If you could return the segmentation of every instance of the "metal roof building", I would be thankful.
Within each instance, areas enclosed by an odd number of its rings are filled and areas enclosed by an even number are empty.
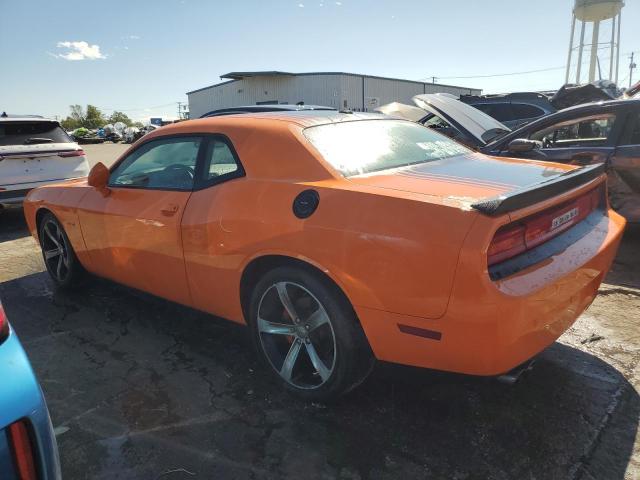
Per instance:
[[[464,87],[341,72],[326,72],[294,73],[278,71],[258,71],[254,72],[231,72],[221,76],[224,82],[187,92],[190,114],[190,118],[197,118],[206,113],[216,109],[257,104],[295,104],[299,102],[357,111],[372,111],[381,105],[394,101],[409,103],[414,95],[426,93],[442,93],[480,95],[483,90]]]

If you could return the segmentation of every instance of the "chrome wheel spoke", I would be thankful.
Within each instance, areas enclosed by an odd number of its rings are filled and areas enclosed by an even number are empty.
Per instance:
[[[50,227],[53,223],[47,223],[44,228],[44,230],[47,235],[52,242],[59,248],[60,248],[59,236],[57,232],[57,226],[56,228],[56,232],[55,234],[51,232]]]
[[[63,261],[62,255],[61,254],[58,258],[57,266],[56,270],[56,274],[58,279],[61,280],[63,279],[62,275],[62,271]]]
[[[317,310],[311,314],[309,318],[305,321],[305,325],[310,333],[321,326],[329,323],[330,321],[328,316],[326,312],[323,307],[319,306]]]
[[[331,373],[331,370],[327,368],[322,360],[319,356],[315,348],[311,342],[307,342],[309,343],[305,343],[306,350],[313,365],[315,369],[320,376],[324,383],[329,377]]]
[[[280,282],[275,285],[281,302],[290,317],[292,321],[297,322],[299,317],[291,300],[285,282]]]
[[[289,325],[271,322],[268,321],[262,318],[258,318],[258,328],[260,332],[269,334],[280,335],[284,335],[295,336],[296,330],[293,325]]]
[[[59,248],[55,248],[57,249],[48,250],[44,251],[44,255],[46,260],[49,260],[56,257],[61,255],[61,252]]]
[[[280,371],[280,375],[287,381],[291,381],[293,369],[299,356],[300,350],[302,345],[300,341],[296,339],[292,344],[283,363],[282,367]]]

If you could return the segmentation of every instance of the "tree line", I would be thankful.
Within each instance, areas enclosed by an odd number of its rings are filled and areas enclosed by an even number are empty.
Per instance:
[[[95,106],[88,104],[85,109],[80,105],[70,105],[70,115],[63,119],[60,123],[63,128],[68,131],[83,127],[89,129],[97,129],[109,124],[113,124],[118,122],[122,122],[128,126],[134,126],[140,128],[144,127],[141,122],[133,122],[125,113],[118,111],[114,111],[111,115],[106,116]]]

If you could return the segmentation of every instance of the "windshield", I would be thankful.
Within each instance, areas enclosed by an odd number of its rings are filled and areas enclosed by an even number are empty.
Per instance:
[[[432,130],[411,122],[399,120],[363,120],[322,125],[304,129],[304,135],[333,167],[346,176],[363,174],[433,161],[454,156],[471,153],[469,149]]]
[[[37,144],[50,143],[70,143],[71,139],[57,123],[44,121],[22,121],[18,122],[4,122],[0,123],[0,146]]]

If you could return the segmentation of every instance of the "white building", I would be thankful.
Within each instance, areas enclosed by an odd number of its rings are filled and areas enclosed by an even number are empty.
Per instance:
[[[191,119],[195,119],[210,111],[222,108],[260,104],[295,104],[299,102],[309,105],[319,105],[356,111],[372,111],[379,106],[396,101],[410,104],[413,96],[425,93],[442,93],[479,95],[483,92],[479,89],[357,74],[338,72],[293,73],[276,71],[259,71],[257,72],[232,72],[220,77],[228,81],[187,92]]]

